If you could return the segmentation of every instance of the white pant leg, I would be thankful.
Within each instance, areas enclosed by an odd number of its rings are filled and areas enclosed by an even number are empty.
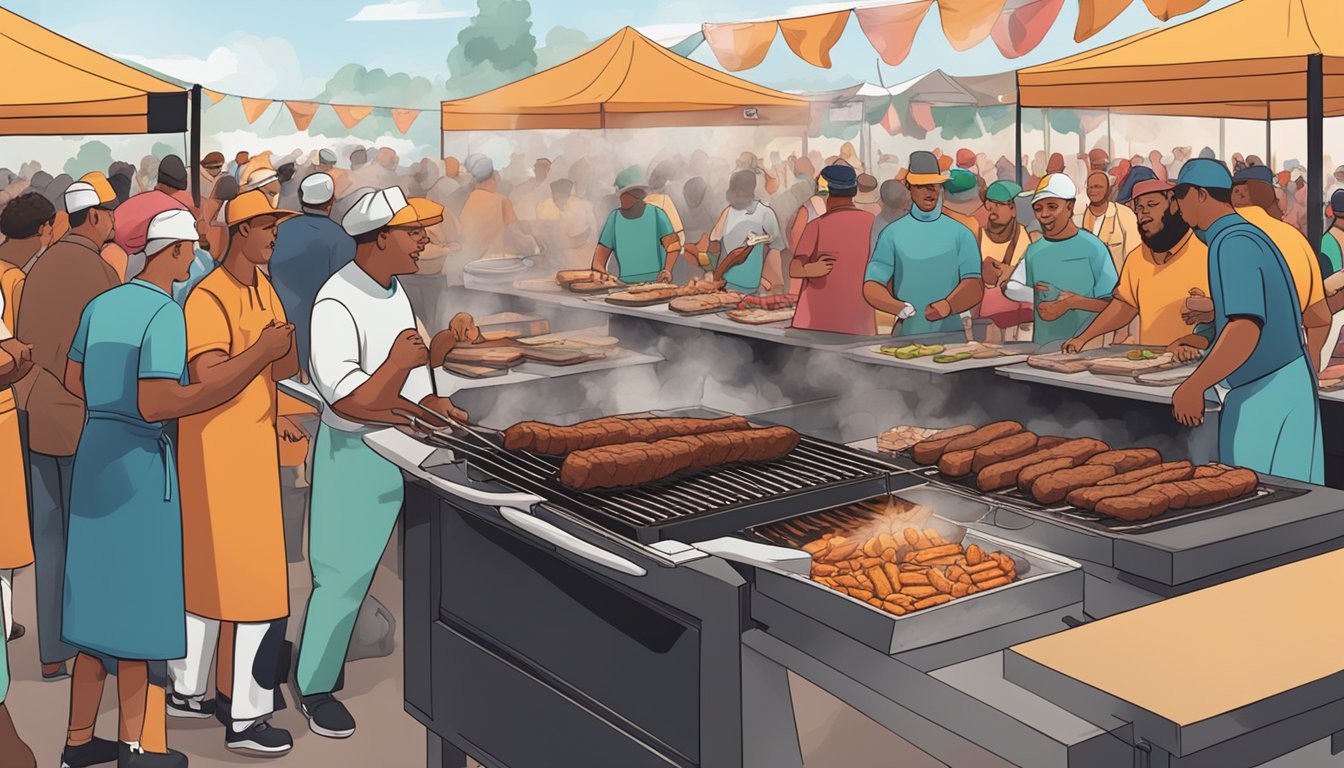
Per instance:
[[[185,658],[171,661],[167,663],[172,692],[187,698],[200,698],[205,695],[209,681],[209,675],[220,632],[220,621],[186,613],[187,654]]]
[[[239,732],[246,730],[255,720],[274,714],[274,692],[273,681],[258,681],[254,673],[257,663],[257,658],[267,634],[275,625],[269,622],[263,623],[240,623],[235,625],[233,680],[233,696],[231,704],[234,731]]]
[[[7,640],[12,633],[14,624],[13,607],[13,592],[12,588],[14,569],[0,569],[0,605],[3,609],[3,620],[2,624],[3,636],[0,640]]]

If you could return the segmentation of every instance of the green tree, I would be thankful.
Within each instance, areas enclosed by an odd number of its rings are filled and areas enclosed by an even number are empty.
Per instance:
[[[112,153],[109,147],[101,141],[91,141],[82,144],[77,154],[68,160],[63,167],[65,173],[76,179],[91,171],[99,171],[105,173],[113,161]]]
[[[590,40],[583,31],[562,26],[553,27],[546,35],[544,46],[536,50],[537,63],[536,67],[538,71],[548,69],[576,57],[592,48],[597,41]]]
[[[402,73],[389,73],[381,69],[369,69],[357,64],[348,64],[336,72],[314,100],[323,103],[367,105],[426,109],[435,109],[440,101],[434,83],[425,78]],[[387,112],[379,109],[351,129],[346,129],[332,109],[321,108],[309,128],[310,133],[331,136],[351,136],[371,141],[386,136],[401,136]],[[411,128],[411,137],[425,143],[438,144],[432,129],[439,124],[436,115],[422,116]],[[287,130],[293,130],[287,114],[280,118],[280,125]]]
[[[152,147],[151,154],[160,160],[171,154],[179,154],[181,150],[163,142],[156,142]]]
[[[535,37],[532,33],[531,8],[528,0],[477,0],[478,12],[458,35],[458,44],[450,51],[447,62],[451,77],[447,85],[450,96],[461,97],[489,90],[536,72],[538,61]]]

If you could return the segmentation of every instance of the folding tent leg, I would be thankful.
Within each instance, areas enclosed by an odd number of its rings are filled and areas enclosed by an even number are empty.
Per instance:
[[[1319,250],[1324,231],[1323,208],[1324,201],[1323,106],[1324,91],[1323,86],[1323,58],[1320,53],[1307,56],[1307,156],[1308,170],[1307,237],[1313,248]]]

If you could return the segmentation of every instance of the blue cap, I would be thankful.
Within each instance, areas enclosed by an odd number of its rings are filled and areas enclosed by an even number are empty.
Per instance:
[[[851,166],[838,164],[825,167],[820,174],[826,182],[829,193],[841,196],[855,194],[858,188],[856,171]]]
[[[1209,189],[1232,189],[1232,177],[1225,164],[1218,160],[1206,158],[1197,158],[1189,161],[1183,166],[1176,181],[1176,186],[1189,185]]]
[[[1142,181],[1157,180],[1157,176],[1153,169],[1146,166],[1133,166],[1121,184],[1117,192],[1117,203],[1128,204],[1133,199],[1133,190],[1136,184]]]
[[[1233,183],[1247,181],[1259,181],[1274,185],[1276,184],[1275,176],[1272,170],[1266,166],[1257,165],[1245,167],[1233,175]]]

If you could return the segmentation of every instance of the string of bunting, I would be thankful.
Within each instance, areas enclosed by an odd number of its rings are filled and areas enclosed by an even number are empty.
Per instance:
[[[420,115],[426,112],[437,112],[437,109],[420,109],[324,103],[304,100],[276,100],[238,96],[204,88],[202,90],[212,107],[219,105],[226,98],[235,98],[239,100],[245,118],[249,124],[254,124],[276,103],[282,104],[289,113],[296,129],[306,132],[322,107],[330,108],[347,129],[352,129],[376,112],[389,115],[397,129],[403,135],[407,134]]]
[[[911,52],[917,32],[931,8],[937,5],[943,34],[956,51],[965,51],[990,38],[1005,57],[1013,60],[1029,53],[1039,45],[1056,22],[1065,0],[909,0],[895,4],[844,9],[801,17],[763,21],[702,24],[701,34],[722,67],[732,72],[754,68],[763,62],[778,34],[795,55],[816,67],[831,68],[830,50],[841,38],[852,13],[866,37],[887,65],[900,65]],[[1114,22],[1135,0],[1078,0],[1079,12],[1073,38],[1081,43]],[[1141,0],[1151,15],[1164,22],[1175,16],[1189,13],[1206,4],[1209,0]],[[695,41],[690,38],[674,48],[685,56],[694,48],[682,49]]]

